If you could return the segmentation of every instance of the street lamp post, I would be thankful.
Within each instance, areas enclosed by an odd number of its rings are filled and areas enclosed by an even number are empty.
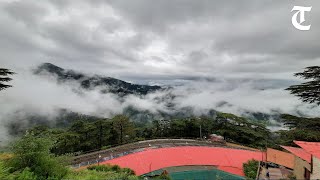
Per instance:
[[[99,166],[101,155],[99,153],[98,160],[98,166]]]
[[[200,141],[202,138],[202,128],[200,123]]]

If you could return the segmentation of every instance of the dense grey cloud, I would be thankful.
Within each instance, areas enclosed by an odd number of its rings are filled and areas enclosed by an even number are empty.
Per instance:
[[[0,3],[1,15],[0,23],[2,28],[0,34],[2,51],[0,59],[5,65],[13,68],[17,66],[34,65],[38,63],[47,61],[90,72],[97,72],[112,76],[124,77],[143,76],[191,76],[230,76],[247,77],[258,75],[262,77],[283,78],[292,78],[292,72],[299,71],[305,66],[319,64],[319,40],[317,35],[320,31],[320,4],[317,0],[309,1],[254,1],[250,0],[240,1],[233,0],[223,1],[202,0],[198,1],[189,0],[183,1],[152,1],[144,0],[128,1],[124,0],[64,1],[59,0],[47,1],[24,0],[26,1],[7,0]],[[312,24],[311,30],[307,32],[298,31],[291,24],[291,10],[294,5],[302,5],[313,6],[312,12],[306,15],[307,22]]]

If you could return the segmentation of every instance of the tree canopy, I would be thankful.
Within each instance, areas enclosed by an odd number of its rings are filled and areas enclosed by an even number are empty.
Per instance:
[[[12,80],[13,79],[7,76],[11,75],[15,73],[11,71],[11,70],[3,68],[0,68],[0,91],[13,86],[6,84],[2,83],[4,82],[8,82]]]
[[[278,144],[287,145],[294,145],[293,140],[308,141],[320,142],[320,118],[311,118],[299,117],[287,114],[282,114],[281,117],[284,124],[290,130],[282,130],[277,132],[279,135],[277,142]]]
[[[111,165],[91,166],[86,169],[80,170],[75,170],[67,167],[67,156],[57,156],[51,153],[50,151],[54,145],[54,141],[52,139],[33,134],[33,132],[29,132],[24,136],[13,143],[11,147],[12,156],[5,159],[0,159],[0,179],[13,180],[56,180],[69,179],[76,180],[99,179],[112,180],[116,179],[131,180],[138,180],[139,176],[135,176],[135,172],[128,168],[121,168],[116,165]],[[44,130],[38,127],[39,132]]]
[[[312,67],[307,67],[303,72],[295,73],[294,75],[298,77],[300,77],[306,80],[311,80],[298,85],[293,85],[286,89],[286,90],[290,91],[290,93],[295,95],[299,97],[304,102],[311,103],[315,103],[320,106],[320,67],[318,66],[310,66]]]
[[[50,151],[53,146],[54,142],[48,138],[35,137],[31,134],[28,134],[23,137],[15,142],[12,146],[12,151],[14,155],[9,161],[9,164],[11,168],[11,171],[21,171],[25,173],[33,172],[36,177],[37,175],[37,179],[46,179],[50,178],[61,179],[67,174],[67,170],[65,166],[61,163],[58,160]]]
[[[37,126],[27,131],[38,137],[49,137],[55,140],[54,146],[50,151],[58,155],[69,153],[83,153],[96,150],[104,149],[126,143],[135,142],[141,140],[159,138],[191,138],[191,139],[207,137],[213,133],[223,136],[226,140],[243,144],[248,146],[257,147],[265,147],[266,144],[271,144],[271,132],[262,124],[251,121],[245,118],[236,116],[232,114],[222,113],[218,112],[215,117],[193,117],[180,119],[162,120],[156,120],[152,122],[144,123],[139,123],[131,121],[129,118],[123,115],[117,115],[109,120],[105,118],[89,121],[80,120],[73,123],[68,127],[60,129],[54,128],[50,128],[43,126]]]

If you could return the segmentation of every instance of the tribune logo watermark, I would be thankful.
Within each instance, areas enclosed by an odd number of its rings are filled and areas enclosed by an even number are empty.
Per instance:
[[[292,25],[297,29],[302,31],[306,31],[310,30],[311,26],[312,25],[304,25],[301,23],[305,22],[305,12],[310,12],[312,8],[312,6],[310,7],[298,6],[294,6],[292,10],[291,9],[291,13],[293,11],[297,11],[293,14],[292,19]]]

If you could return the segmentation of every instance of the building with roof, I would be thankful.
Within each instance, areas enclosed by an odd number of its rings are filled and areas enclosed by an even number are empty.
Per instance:
[[[299,141],[295,141],[293,142],[302,148],[307,152],[311,154],[311,170],[310,179],[320,179],[320,142],[309,142]]]
[[[293,142],[302,148],[291,147],[287,146],[281,146],[281,147],[290,152],[295,156],[294,161],[293,172],[297,179],[320,179],[320,142],[311,142],[299,141],[295,141]]]
[[[267,148],[267,162],[271,162],[285,167],[291,169],[295,168],[294,167],[294,162],[295,156],[290,153],[288,153],[274,149],[270,148]]]
[[[310,178],[311,166],[311,154],[310,154],[304,150],[305,149],[300,148],[285,146],[280,146],[283,148],[288,151],[294,155],[293,170],[293,172],[297,179],[308,179]]]

